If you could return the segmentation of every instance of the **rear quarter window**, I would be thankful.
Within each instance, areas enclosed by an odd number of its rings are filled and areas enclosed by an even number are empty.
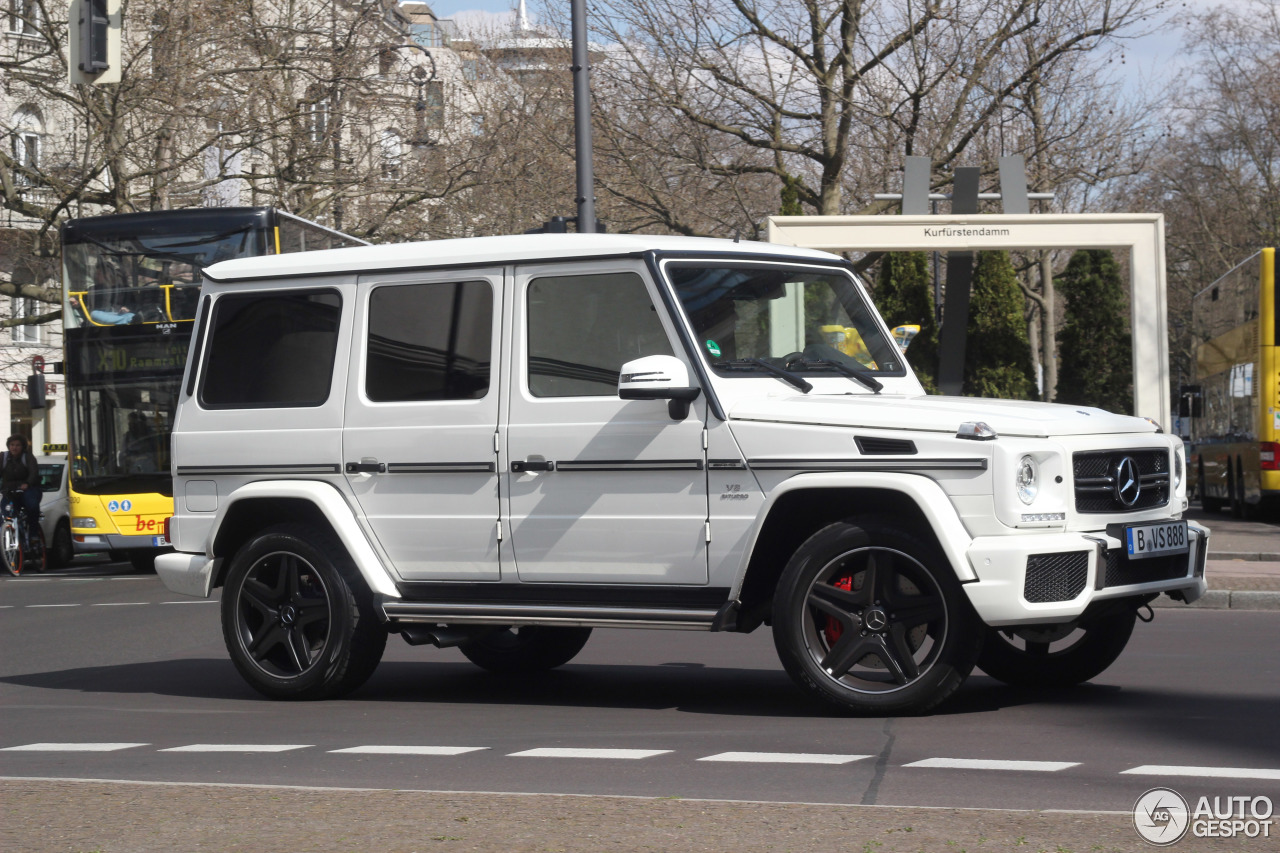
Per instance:
[[[222,295],[214,304],[209,337],[199,387],[199,403],[208,408],[256,408],[311,407],[322,405],[329,397],[341,316],[341,297],[333,289]]]

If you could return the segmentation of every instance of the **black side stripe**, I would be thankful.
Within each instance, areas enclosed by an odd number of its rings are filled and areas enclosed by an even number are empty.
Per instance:
[[[881,472],[931,470],[987,470],[988,460],[971,458],[897,459],[882,458],[873,460],[791,459],[776,459],[758,459],[749,461],[749,467],[756,470],[793,470],[835,472]]]
[[[387,473],[393,474],[398,473],[492,473],[496,471],[496,464],[492,462],[424,462],[420,463],[387,463]]]
[[[341,474],[341,466],[334,464],[273,464],[269,465],[184,466],[179,466],[176,473],[180,476],[195,476],[282,474]]]
[[[703,470],[703,462],[697,459],[685,460],[586,460],[555,461],[556,472],[643,471],[652,471]]]

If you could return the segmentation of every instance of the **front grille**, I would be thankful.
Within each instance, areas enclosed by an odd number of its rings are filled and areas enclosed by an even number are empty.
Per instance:
[[[1130,561],[1123,550],[1109,549],[1107,553],[1104,581],[1105,587],[1113,587],[1176,579],[1188,576],[1191,569],[1189,553],[1176,554]]]
[[[1170,496],[1169,453],[1166,449],[1153,450],[1080,452],[1073,454],[1073,467],[1076,510],[1081,513],[1116,513],[1137,511],[1167,505]],[[1137,467],[1141,489],[1137,499],[1132,506],[1125,506],[1116,495],[1115,474],[1118,464],[1126,457],[1132,458]]]
[[[1069,601],[1077,597],[1084,589],[1087,581],[1089,552],[1079,551],[1028,556],[1023,597],[1028,603],[1039,603]]]

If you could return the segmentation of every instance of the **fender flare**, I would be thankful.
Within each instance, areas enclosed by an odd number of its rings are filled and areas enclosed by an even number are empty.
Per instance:
[[[966,555],[972,540],[946,493],[936,481],[918,474],[887,472],[848,473],[835,472],[798,474],[782,482],[768,493],[740,565],[735,596],[739,593],[763,528],[779,499],[792,492],[825,489],[872,489],[898,492],[908,497],[917,506],[932,529],[943,552],[961,584],[980,580]]]
[[[213,557],[218,557],[212,549],[227,514],[240,502],[247,499],[287,499],[307,501],[315,506],[323,515],[355,563],[357,568],[372,592],[390,598],[400,598],[401,595],[389,573],[356,520],[352,509],[338,489],[329,483],[311,480],[285,480],[281,481],[257,481],[237,488],[221,502],[205,545],[205,553]]]

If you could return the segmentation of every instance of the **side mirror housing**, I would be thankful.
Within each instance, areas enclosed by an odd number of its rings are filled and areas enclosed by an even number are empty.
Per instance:
[[[700,388],[691,382],[686,365],[674,356],[656,355],[633,360],[624,364],[620,372],[618,387],[619,398],[626,400],[667,400],[670,415],[673,420],[683,420],[688,416],[690,404],[701,392]]]

